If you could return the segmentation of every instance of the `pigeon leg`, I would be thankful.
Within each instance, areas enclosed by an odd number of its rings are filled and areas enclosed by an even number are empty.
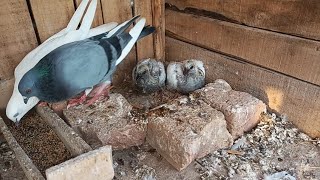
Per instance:
[[[67,107],[68,110],[71,106],[72,107],[82,104],[84,101],[85,103],[85,101],[87,97],[86,93],[84,93],[79,97],[78,97],[68,100]]]
[[[48,106],[48,103],[43,101],[42,101],[40,102],[39,102],[38,106],[43,107]]]
[[[92,92],[87,96],[92,97],[92,98],[88,100],[85,104],[87,105],[85,106],[89,106],[91,105],[101,97],[108,97],[109,95],[109,91],[112,87],[111,84],[101,83],[103,84],[99,85],[92,90]]]

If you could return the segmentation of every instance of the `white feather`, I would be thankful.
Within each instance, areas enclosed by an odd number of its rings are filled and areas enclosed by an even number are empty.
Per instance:
[[[129,32],[129,33],[132,37],[132,38],[123,50],[120,57],[118,59],[116,63],[117,66],[128,54],[131,50],[134,45],[138,39],[145,25],[146,21],[146,19],[145,18],[141,18],[136,24]]]

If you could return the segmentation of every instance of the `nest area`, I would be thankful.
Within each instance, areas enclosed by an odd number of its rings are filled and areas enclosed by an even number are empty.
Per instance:
[[[279,179],[289,179],[295,177],[301,179],[320,179],[320,140],[313,140],[303,133],[302,133],[283,117],[278,117],[274,114],[265,114],[258,126],[238,139],[231,148],[218,150],[202,158],[196,160],[184,170],[180,172],[176,171],[169,163],[150,146],[146,143],[140,146],[122,150],[117,150],[113,152],[113,163],[115,170],[115,179],[253,179],[270,178],[275,177]],[[17,127],[10,123],[9,128],[19,143],[42,173],[48,168],[71,158],[70,154],[62,142],[56,135],[41,119],[35,112],[31,112],[23,121],[21,125]],[[133,107],[132,115],[139,121],[145,120],[147,116],[156,114],[148,113],[148,109],[153,108],[170,101],[182,95],[166,91],[159,92],[148,95],[143,95],[128,87],[126,88],[116,88],[112,90],[123,95]],[[10,179],[15,176],[18,179],[25,179],[24,175],[12,151],[4,141],[0,146],[0,171],[2,179]],[[159,110],[155,113],[162,113]]]

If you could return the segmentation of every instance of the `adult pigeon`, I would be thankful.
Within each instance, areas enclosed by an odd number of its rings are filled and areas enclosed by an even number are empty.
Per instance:
[[[42,59],[29,71],[23,76],[18,86],[19,91],[23,97],[26,104],[31,97],[36,97],[41,100],[51,103],[58,102],[72,98],[82,92],[95,86],[102,86],[101,90],[106,87],[105,82],[110,82],[117,65],[124,59],[123,55],[128,53],[136,41],[154,32],[156,28],[148,26],[144,27],[145,19],[143,18],[131,29],[129,33],[125,32],[125,31],[139,16],[133,18],[115,33],[111,37],[99,36],[66,44],[58,48],[51,52]],[[97,98],[101,95],[99,92],[93,96]],[[95,101],[91,101],[86,105],[89,105]]]
[[[160,90],[165,86],[166,74],[164,66],[162,62],[161,61],[157,61],[153,59],[145,59],[137,64],[133,70],[132,75],[133,81],[136,86],[144,93],[149,93],[154,92]]]
[[[44,42],[25,56],[15,69],[14,75],[15,77],[15,82],[13,92],[6,109],[6,114],[9,119],[16,123],[20,121],[23,116],[39,102],[39,99],[35,97],[34,98],[30,98],[27,104],[25,104],[22,96],[18,90],[18,85],[22,77],[26,73],[32,68],[46,55],[58,47],[65,44],[72,42],[81,40],[101,34],[107,32],[111,35],[117,31],[120,28],[124,25],[117,26],[117,23],[113,22],[107,23],[91,29],[90,28],[95,15],[95,12],[97,4],[97,0],[91,0],[90,4],[86,12],[86,8],[90,0],[82,0],[81,4],[79,5],[71,19],[66,28],[63,29],[49,38]]]
[[[185,60],[187,61],[179,62],[174,62],[169,64],[167,68],[167,85],[168,89],[177,91],[183,93],[189,93],[204,86],[205,82],[205,69],[202,61],[196,60]]]

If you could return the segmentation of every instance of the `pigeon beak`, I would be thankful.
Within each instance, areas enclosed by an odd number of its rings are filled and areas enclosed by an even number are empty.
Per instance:
[[[17,122],[16,120],[15,125],[17,128],[20,124],[20,122],[18,121]]]
[[[26,105],[27,103],[29,98],[23,96],[24,102]]]

